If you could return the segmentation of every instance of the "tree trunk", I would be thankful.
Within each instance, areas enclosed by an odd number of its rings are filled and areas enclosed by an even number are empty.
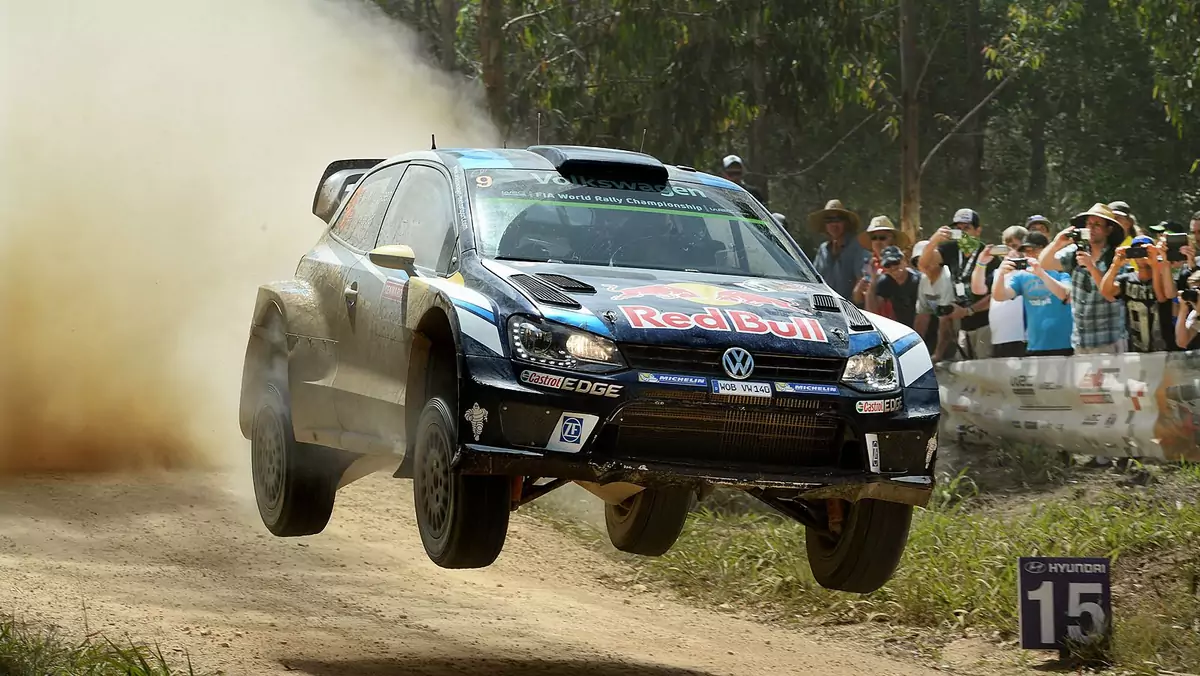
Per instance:
[[[1041,200],[1045,198],[1047,187],[1046,152],[1046,144],[1045,133],[1047,124],[1043,107],[1035,102],[1029,120],[1028,136],[1031,150],[1029,173],[1028,197],[1032,200]],[[1044,210],[1043,206],[1037,206],[1037,210]]]
[[[899,26],[901,50],[901,131],[901,229],[915,241],[920,240],[920,195],[919,130],[918,80],[921,66],[918,62],[916,38],[916,15],[915,0],[899,0]]]
[[[508,131],[508,122],[506,112],[505,75],[503,40],[503,30],[504,17],[503,0],[481,0],[479,14],[479,31],[482,77],[484,84],[488,108],[493,120],[506,139]]]
[[[441,65],[445,70],[450,71],[454,69],[457,61],[456,55],[457,19],[459,8],[459,0],[441,0],[440,11],[440,21]]]
[[[982,54],[984,48],[982,32],[980,26],[980,0],[966,0],[966,42],[967,48],[966,61],[969,77],[969,89],[968,106],[973,106],[988,94]],[[973,207],[978,208],[984,198],[983,164],[985,155],[985,147],[986,111],[981,110],[964,128],[969,144],[967,175],[969,193],[974,201]]]
[[[751,17],[751,34],[754,44],[751,54],[752,104],[757,108],[757,115],[750,121],[748,167],[753,171],[747,171],[746,182],[759,190],[765,203],[769,203],[769,194],[767,174],[771,173],[767,156],[769,122],[767,118],[766,47],[762,17],[764,9],[761,3]]]

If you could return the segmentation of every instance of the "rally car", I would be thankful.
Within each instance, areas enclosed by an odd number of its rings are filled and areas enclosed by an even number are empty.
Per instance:
[[[912,508],[926,503],[933,488],[939,412],[938,388],[927,347],[911,328],[859,310],[825,285],[806,256],[759,202],[735,183],[641,153],[579,146],[535,146],[524,149],[432,149],[386,159],[342,160],[329,164],[318,185],[311,210],[327,224],[317,244],[300,260],[293,279],[260,286],[244,363],[239,426],[251,443],[253,483],[262,520],[275,536],[312,535],[325,529],[338,489],[372,472],[413,479],[417,527],[430,560],[445,568],[488,567],[504,546],[511,511],[568,482],[576,482],[604,500],[609,539],[620,550],[654,557],[670,550],[693,506],[720,484],[740,488],[806,526],[808,556],[815,579],[826,587],[863,593],[877,589],[893,574],[906,543]]]

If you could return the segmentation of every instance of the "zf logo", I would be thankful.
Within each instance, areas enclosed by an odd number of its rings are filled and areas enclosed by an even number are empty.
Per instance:
[[[562,425],[560,436],[560,441],[565,443],[576,444],[580,443],[582,437],[583,425],[583,419],[576,417],[569,416],[564,418]]]

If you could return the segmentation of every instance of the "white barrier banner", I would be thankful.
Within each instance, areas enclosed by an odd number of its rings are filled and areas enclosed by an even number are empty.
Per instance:
[[[941,436],[967,444],[985,443],[989,437],[1036,444],[1089,455],[1200,461],[1200,351],[980,360],[937,365],[943,415]]]

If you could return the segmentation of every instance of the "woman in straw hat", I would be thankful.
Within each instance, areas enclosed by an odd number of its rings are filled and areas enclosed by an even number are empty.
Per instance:
[[[1072,346],[1077,354],[1102,353],[1123,353],[1126,349],[1127,331],[1124,301],[1120,299],[1108,300],[1101,292],[1103,276],[1112,264],[1116,249],[1126,237],[1125,230],[1107,204],[1097,202],[1089,209],[1073,216],[1070,227],[1060,232],[1042,252],[1039,263],[1048,271],[1062,271],[1070,274],[1074,324],[1072,335]]]
[[[870,252],[870,259],[864,267],[862,274],[854,289],[852,302],[861,307],[865,306],[866,296],[870,288],[882,275],[881,253],[886,247],[897,246],[902,250],[908,250],[910,243],[906,234],[896,229],[888,217],[881,215],[873,217],[867,229],[858,235],[858,241],[861,247]]]
[[[833,290],[844,298],[851,299],[857,282],[870,258],[870,252],[863,247],[855,236],[861,226],[858,215],[846,209],[838,199],[828,201],[824,209],[808,214],[808,224],[812,230],[827,238],[818,248],[814,261],[814,265],[825,281]]]

